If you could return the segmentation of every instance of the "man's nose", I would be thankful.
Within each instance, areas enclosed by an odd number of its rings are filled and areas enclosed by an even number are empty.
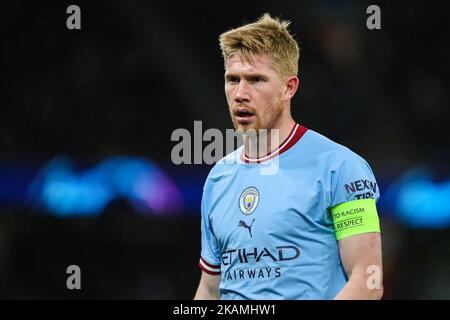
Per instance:
[[[246,103],[250,102],[250,97],[248,85],[246,81],[242,80],[243,81],[240,81],[238,87],[237,85],[235,101],[239,103]]]

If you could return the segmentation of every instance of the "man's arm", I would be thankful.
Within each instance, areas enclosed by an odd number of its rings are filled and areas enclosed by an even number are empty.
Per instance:
[[[342,263],[348,276],[349,280],[335,298],[337,300],[359,299],[363,300],[376,299],[381,299],[383,294],[382,275],[382,264],[381,241],[380,233],[365,233],[348,237],[339,240],[339,249]]]
[[[194,300],[220,300],[219,288],[220,280],[220,275],[211,275],[203,271],[202,273],[199,285],[197,291],[195,295]]]

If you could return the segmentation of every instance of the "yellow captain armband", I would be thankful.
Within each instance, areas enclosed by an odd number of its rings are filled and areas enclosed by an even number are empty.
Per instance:
[[[361,199],[343,203],[336,206],[331,209],[331,212],[337,240],[339,240],[354,235],[371,232],[380,232],[380,227],[378,215],[374,199]]]

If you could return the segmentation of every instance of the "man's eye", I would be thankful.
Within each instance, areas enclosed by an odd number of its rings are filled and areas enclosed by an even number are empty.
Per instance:
[[[255,78],[251,78],[250,77],[249,82],[253,83],[257,83],[262,81],[263,80],[259,77],[253,77]]]
[[[227,81],[231,83],[238,83],[239,81],[239,79],[237,78],[228,78]]]

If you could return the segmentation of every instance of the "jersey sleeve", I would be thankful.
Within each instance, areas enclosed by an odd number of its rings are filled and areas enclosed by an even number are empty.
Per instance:
[[[200,268],[205,272],[212,275],[220,275],[220,252],[217,240],[214,234],[211,224],[209,213],[209,208],[208,204],[209,200],[209,191],[207,187],[207,183],[205,183],[205,187],[203,192],[201,206],[201,254],[199,264]]]
[[[332,192],[330,209],[335,230],[337,240],[350,236],[363,233],[374,232],[380,232],[379,222],[376,204],[380,196],[380,191],[372,170],[367,162],[358,155],[349,150],[341,155],[339,165],[332,175],[332,184],[331,188]]]
[[[380,196],[379,188],[372,170],[367,162],[362,158],[353,152],[349,151],[341,161],[339,166],[332,177],[332,189],[331,208],[345,202],[363,199],[374,199],[376,203]]]

